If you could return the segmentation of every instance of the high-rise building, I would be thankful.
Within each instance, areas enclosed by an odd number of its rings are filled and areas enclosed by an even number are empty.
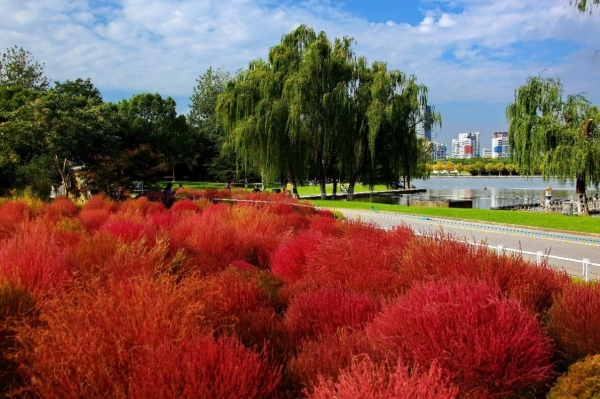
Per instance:
[[[440,159],[444,159],[447,158],[447,148],[445,144],[436,142],[432,142],[431,151],[431,155],[433,160],[436,161]]]
[[[508,132],[494,132],[492,135],[492,158],[506,158],[510,156],[508,138]]]
[[[458,139],[452,139],[452,158],[473,158],[480,157],[480,145],[479,132],[466,132],[458,134]]]
[[[431,116],[431,110],[432,112],[431,106],[428,105],[424,107],[424,113],[423,111],[424,116],[423,120],[418,123],[416,127],[416,131],[417,137],[421,137],[425,138],[431,142],[432,136],[432,129],[429,123]]]

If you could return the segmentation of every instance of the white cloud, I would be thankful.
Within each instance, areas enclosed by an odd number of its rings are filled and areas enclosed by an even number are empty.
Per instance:
[[[158,92],[164,95],[189,97],[195,84],[195,79],[210,66],[234,72],[256,58],[267,58],[269,48],[278,43],[282,36],[301,24],[326,31],[329,37],[353,36],[356,41],[355,51],[370,61],[383,60],[393,67],[418,76],[420,82],[428,85],[432,102],[474,101],[495,104],[510,101],[515,88],[528,77],[547,69],[547,75],[561,77],[567,92],[585,91],[596,96],[600,91],[600,66],[595,51],[600,49],[600,41],[594,33],[600,30],[600,17],[579,15],[565,0],[500,0],[420,1],[425,15],[419,24],[412,26],[403,22],[374,23],[344,12],[334,0],[285,1],[265,0],[36,0],[3,0],[0,22],[0,50],[16,45],[31,51],[37,60],[46,64],[46,73],[53,81],[89,77],[103,92],[117,90],[127,93],[142,92]],[[558,53],[564,60],[553,58],[552,53]]]

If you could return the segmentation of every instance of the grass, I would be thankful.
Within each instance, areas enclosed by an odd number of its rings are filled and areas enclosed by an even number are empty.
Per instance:
[[[543,229],[583,233],[594,234],[600,234],[600,218],[569,216],[539,212],[513,211],[487,210],[483,209],[437,208],[376,204],[361,202],[349,202],[341,200],[336,201],[326,200],[312,200],[307,202],[320,207],[343,209],[359,209],[383,211],[399,213],[459,219],[528,227]]]

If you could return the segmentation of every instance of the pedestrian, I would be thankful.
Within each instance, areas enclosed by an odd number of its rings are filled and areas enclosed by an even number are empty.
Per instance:
[[[254,189],[252,191],[253,193],[257,193],[261,191],[256,183],[254,186]]]
[[[173,195],[172,187],[172,183],[167,183],[167,184],[163,192],[166,195]]]

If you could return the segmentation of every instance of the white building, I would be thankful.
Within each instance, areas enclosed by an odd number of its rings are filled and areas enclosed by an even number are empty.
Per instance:
[[[485,158],[492,158],[492,148],[490,148],[484,147],[482,150],[482,157]]]
[[[480,157],[480,143],[479,132],[465,132],[460,134],[459,132],[458,139],[452,139],[452,158],[475,158]]]
[[[510,156],[508,138],[508,132],[494,132],[492,135],[492,158],[507,158]]]
[[[447,158],[447,147],[445,144],[436,142],[432,142],[431,145],[431,155],[433,160],[436,161],[440,159],[444,159]]]

